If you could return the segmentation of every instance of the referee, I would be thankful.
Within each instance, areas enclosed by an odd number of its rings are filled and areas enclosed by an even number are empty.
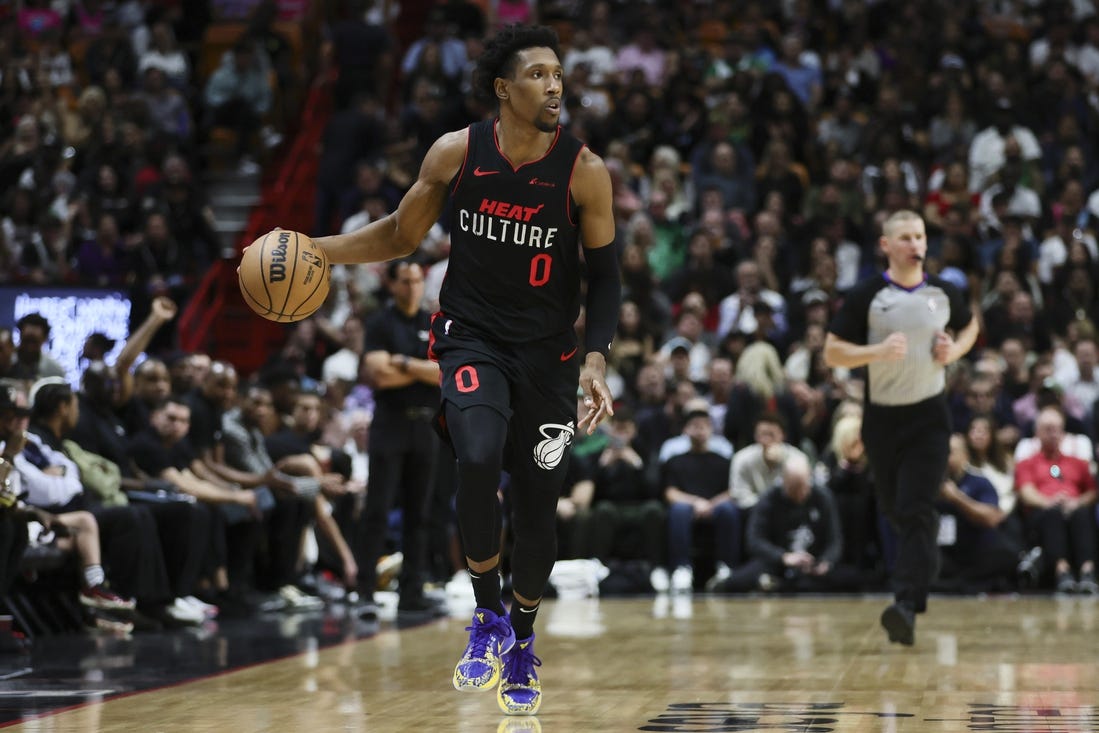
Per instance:
[[[883,611],[881,621],[892,643],[914,644],[915,614],[925,612],[929,586],[938,565],[937,531],[938,525],[934,504],[945,476],[951,427],[946,397],[944,367],[967,354],[977,338],[979,326],[960,290],[939,277],[923,272],[927,245],[924,222],[917,213],[901,209],[884,221],[880,245],[889,265],[884,273],[862,280],[850,290],[830,326],[823,351],[829,367],[867,367],[866,406],[862,429],[863,439],[875,479],[879,505],[899,537],[894,573],[894,603]]]

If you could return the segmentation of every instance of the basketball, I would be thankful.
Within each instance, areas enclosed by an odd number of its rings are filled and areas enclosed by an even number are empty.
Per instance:
[[[238,282],[244,300],[257,314],[269,320],[285,323],[300,321],[312,315],[324,302],[329,292],[330,270],[326,255],[308,236],[289,230],[273,230],[256,240],[244,252],[238,271]]]

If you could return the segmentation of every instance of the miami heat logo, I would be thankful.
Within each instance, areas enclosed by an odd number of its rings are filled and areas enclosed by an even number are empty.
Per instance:
[[[551,470],[558,466],[564,455],[566,448],[570,445],[574,432],[573,422],[571,421],[566,425],[548,423],[540,426],[539,431],[545,439],[536,445],[533,452],[535,463],[544,470]]]

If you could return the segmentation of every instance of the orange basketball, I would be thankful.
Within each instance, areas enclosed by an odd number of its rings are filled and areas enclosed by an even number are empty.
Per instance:
[[[276,322],[293,322],[302,320],[313,314],[324,302],[329,292],[330,270],[326,254],[308,236],[290,230],[274,230],[260,237],[245,250],[238,271],[239,286],[245,302],[260,316]]]

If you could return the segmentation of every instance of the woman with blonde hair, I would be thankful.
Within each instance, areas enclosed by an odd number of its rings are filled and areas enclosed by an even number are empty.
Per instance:
[[[747,385],[757,394],[768,401],[785,388],[785,376],[777,350],[768,342],[762,341],[747,346],[737,366],[737,379]]]
[[[78,148],[88,141],[101,125],[108,112],[107,95],[101,87],[95,86],[89,86],[82,91],[77,101],[75,113],[66,114],[62,121],[62,136],[67,144]]]
[[[748,345],[738,359],[736,369],[736,382],[729,400],[724,433],[726,437],[738,450],[753,442],[756,418],[763,412],[776,412],[782,417],[786,425],[786,442],[800,448],[802,439],[801,419],[796,402],[787,389],[786,378],[778,352],[773,345],[765,341],[758,341]]]
[[[843,562],[865,571],[871,571],[880,553],[877,540],[873,483],[861,435],[862,419],[860,411],[848,411],[835,422],[829,447],[821,463],[828,476],[827,484],[835,499],[842,529],[844,551]]]

